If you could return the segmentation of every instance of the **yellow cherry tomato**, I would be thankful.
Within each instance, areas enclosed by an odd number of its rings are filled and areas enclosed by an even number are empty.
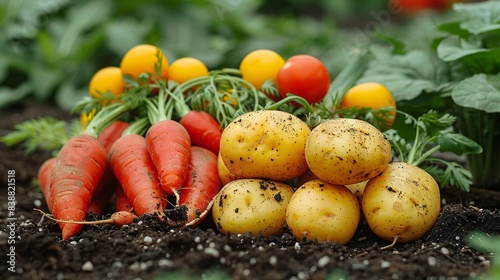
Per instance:
[[[129,50],[123,57],[120,64],[120,68],[123,74],[130,75],[133,79],[137,79],[141,73],[147,73],[152,74],[153,77],[167,79],[169,71],[169,66],[167,58],[159,48],[155,46],[147,44],[142,44],[134,47]],[[158,65],[161,64],[161,77],[157,77],[156,72],[156,65]],[[158,61],[158,58],[161,58],[161,61]]]
[[[119,67],[105,67],[96,72],[91,79],[89,85],[89,92],[90,96],[95,97],[102,97],[102,93],[103,94],[109,91],[115,96],[123,93],[124,89],[124,83],[122,77],[122,73]]]
[[[241,62],[239,68],[242,75],[242,78],[246,80],[256,87],[259,88],[265,81],[270,80],[274,81],[281,67],[285,64],[285,60],[277,53],[271,50],[265,49],[261,49],[250,52],[246,55]]]
[[[390,128],[394,122],[396,115],[396,103],[390,91],[383,85],[379,83],[373,82],[366,82],[354,86],[350,89],[347,92],[344,96],[340,106],[343,107],[353,107],[366,108],[379,109],[385,107],[393,107],[390,110],[390,114],[392,117],[387,119],[385,125],[379,124],[378,126],[384,129]]]
[[[200,60],[196,58],[190,57],[184,57],[178,59],[171,64],[169,68],[169,79],[181,84],[187,81],[197,77],[208,76],[209,72],[207,66]]]

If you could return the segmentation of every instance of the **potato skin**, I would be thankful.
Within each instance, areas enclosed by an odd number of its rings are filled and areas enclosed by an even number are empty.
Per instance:
[[[220,153],[223,161],[228,170],[238,178],[261,178],[276,181],[285,181],[296,177],[305,172],[308,168],[305,158],[305,144],[310,133],[309,127],[297,117],[289,113],[275,110],[263,110],[244,114],[238,117],[225,128],[222,134]]]
[[[354,236],[360,220],[360,208],[359,203],[356,197],[349,189],[342,185],[338,185],[330,184],[319,179],[315,179],[307,182],[298,188],[293,195],[288,204],[286,215],[287,226],[298,241],[304,238],[308,240],[316,239],[320,242],[336,242],[340,244],[346,244]]]
[[[333,184],[346,185],[363,182],[376,176],[385,169],[389,162],[391,157],[391,146],[389,142],[379,130],[367,122],[356,119],[339,118],[329,120],[318,125],[311,131],[306,144],[306,159],[310,169],[317,177],[325,181]]]
[[[425,235],[433,226],[437,221],[440,211],[441,204],[440,197],[440,189],[433,177],[421,168],[402,162],[395,162],[390,164],[380,175],[368,181],[363,194],[362,201],[362,209],[369,226],[375,234],[381,238],[389,241],[393,241],[394,237],[398,237],[397,241],[402,243],[415,241]]]
[[[266,237],[281,234],[286,224],[285,214],[288,203],[293,194],[292,188],[285,183],[259,179],[237,179],[226,184],[215,198],[215,200],[212,210],[212,217],[219,231],[224,234],[235,233],[245,233],[249,232],[254,236],[261,234]]]

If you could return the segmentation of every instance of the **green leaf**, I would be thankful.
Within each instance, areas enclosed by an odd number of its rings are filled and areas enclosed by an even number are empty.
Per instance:
[[[456,4],[453,7],[454,10],[464,15],[467,18],[461,22],[461,28],[468,31],[473,34],[478,34],[495,30],[500,30],[500,1],[485,1],[480,3]]]
[[[140,21],[135,20],[131,18],[127,18],[125,19],[117,19],[112,21],[105,27],[106,39],[110,48],[112,49],[114,53],[120,54],[124,54],[132,47],[140,44],[144,42],[144,39],[147,35],[152,29],[152,23],[147,19]]]
[[[379,58],[372,61],[363,75],[356,83],[369,82],[378,82],[384,84],[393,95],[396,102],[407,100],[411,100],[417,97],[424,92],[436,92],[440,89],[439,85],[441,80],[447,77],[442,73],[445,71],[443,63],[427,52],[418,50],[416,51],[411,51],[404,55],[400,55],[383,58]]]
[[[450,22],[442,24],[437,27],[438,30],[445,32],[452,35],[455,35],[461,38],[465,39],[469,38],[472,34],[466,30],[461,27],[461,23],[460,21],[456,21],[454,22]]]
[[[476,40],[465,40],[458,37],[450,36],[441,41],[437,47],[437,51],[438,57],[444,61],[454,61],[467,56],[483,52],[489,52],[489,50],[485,48],[481,48],[481,43],[476,36]]]
[[[454,102],[459,106],[481,110],[489,113],[500,112],[500,75],[494,75],[488,76],[484,74],[477,74],[460,82],[453,90],[451,95]]]
[[[445,152],[452,152],[457,155],[472,154],[477,154],[482,153],[483,149],[479,144],[465,136],[461,134],[455,133],[441,133],[438,137],[438,143],[441,147],[440,151]]]

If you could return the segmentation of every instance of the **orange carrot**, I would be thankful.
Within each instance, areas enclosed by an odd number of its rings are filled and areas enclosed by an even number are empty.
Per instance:
[[[167,203],[162,197],[163,193],[158,178],[158,174],[149,154],[146,147],[146,141],[144,137],[136,134],[129,134],[123,136],[116,141],[111,147],[109,155],[109,160],[112,171],[120,183],[126,196],[131,203],[137,215],[157,213],[160,217],[163,215],[163,209]]]
[[[108,152],[111,146],[117,139],[121,137],[124,130],[128,127],[129,127],[129,123],[122,121],[114,121],[101,132],[98,137],[99,142],[101,142]]]
[[[115,190],[116,198],[115,203],[115,207],[117,211],[131,211],[133,208],[132,204],[130,203],[128,199],[124,193],[123,189],[119,183]]]
[[[211,115],[206,112],[202,111],[189,111],[179,121],[184,127],[187,131],[191,139],[193,145],[194,145],[206,148],[213,152],[218,155],[220,146],[220,141],[222,134],[221,128],[219,124]]]
[[[167,119],[156,123],[149,128],[146,134],[146,138],[147,148],[153,162],[157,169],[161,185],[164,191],[169,194],[174,194],[178,199],[178,189],[182,187],[187,176],[191,142],[189,135],[185,128],[179,123],[173,120]]]
[[[84,220],[94,192],[105,171],[107,163],[107,154],[105,149],[101,143],[94,137],[86,134],[82,134],[71,139],[63,146],[58,155],[51,172],[50,195],[52,213],[56,219],[78,221]],[[83,225],[75,224],[67,224],[59,223],[62,230],[62,238],[65,240],[79,232]]]
[[[45,161],[40,167],[38,171],[37,178],[44,197],[49,211],[52,212],[51,208],[52,210],[50,195],[50,176],[54,165],[56,161],[56,160],[55,156],[54,158],[50,158]]]
[[[191,225],[196,225],[203,220],[208,210],[210,203],[214,197],[220,190],[222,185],[218,174],[217,163],[218,159],[216,155],[209,150],[202,147],[192,146],[191,148],[189,169],[186,181],[180,193],[179,206],[186,205],[188,210],[187,215],[188,219],[186,224],[195,223]]]

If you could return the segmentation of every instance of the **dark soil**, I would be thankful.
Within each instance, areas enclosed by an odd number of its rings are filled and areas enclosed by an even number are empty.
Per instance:
[[[267,238],[238,235],[225,236],[217,232],[209,217],[196,229],[168,229],[156,223],[156,218],[142,217],[131,225],[118,229],[111,225],[87,226],[77,235],[66,241],[61,240],[59,227],[53,222],[42,218],[40,213],[33,211],[34,206],[46,210],[44,199],[34,181],[39,165],[51,155],[45,152],[37,152],[27,156],[17,147],[10,148],[0,143],[0,171],[2,182],[0,197],[0,274],[2,279],[235,279],[341,279],[414,279],[465,279],[476,278],[486,273],[491,266],[492,255],[477,250],[468,243],[470,234],[479,231],[492,235],[500,235],[500,193],[474,188],[469,194],[449,189],[442,189],[442,212],[437,223],[429,233],[418,241],[406,244],[398,244],[388,250],[381,249],[387,242],[373,235],[366,223],[361,223],[354,238],[344,246],[338,244],[297,241],[288,233]],[[2,112],[0,123],[0,135],[4,135],[16,123],[42,115],[47,115],[68,119],[68,115],[47,105],[29,104]],[[8,170],[15,170],[15,239],[9,239],[11,221],[8,217],[7,182]],[[15,273],[8,271],[10,257],[6,256],[12,248],[15,252]],[[94,220],[102,217],[87,217]]]

